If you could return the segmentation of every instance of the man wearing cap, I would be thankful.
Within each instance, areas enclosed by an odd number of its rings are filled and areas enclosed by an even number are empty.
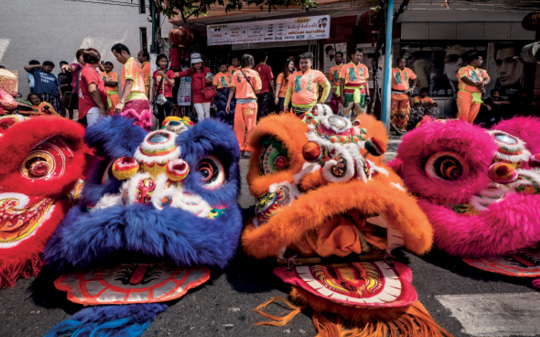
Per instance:
[[[111,50],[118,61],[124,65],[121,76],[122,80],[122,94],[117,105],[115,106],[114,113],[135,119],[135,125],[138,125],[148,130],[152,127],[152,111],[147,97],[145,93],[145,89],[144,80],[142,76],[140,67],[131,55],[127,46],[119,43],[113,46]]]
[[[210,107],[214,97],[205,98],[204,93],[204,89],[208,86],[212,86],[212,78],[206,75],[211,73],[209,68],[205,66],[200,53],[193,53],[191,56],[191,68],[174,74],[178,77],[183,77],[190,76],[191,78],[193,102],[193,106],[197,114],[197,120],[199,121],[210,117]]]
[[[114,66],[112,62],[106,59],[103,63],[105,70],[102,74],[105,85],[105,88],[107,92],[107,98],[109,109],[109,114],[113,114],[115,107],[119,102],[118,89],[119,78],[118,74],[113,71]]]

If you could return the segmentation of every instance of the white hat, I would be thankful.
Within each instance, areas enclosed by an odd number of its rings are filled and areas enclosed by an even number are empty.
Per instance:
[[[201,57],[201,54],[199,53],[193,53],[191,56],[191,64],[200,63],[204,62],[203,61]]]

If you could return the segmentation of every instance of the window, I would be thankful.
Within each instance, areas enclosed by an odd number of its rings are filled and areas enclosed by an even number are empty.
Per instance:
[[[148,50],[147,30],[147,28],[145,27],[140,27],[140,38],[141,50]]]
[[[146,13],[146,7],[145,0],[139,0],[139,13],[141,14]]]

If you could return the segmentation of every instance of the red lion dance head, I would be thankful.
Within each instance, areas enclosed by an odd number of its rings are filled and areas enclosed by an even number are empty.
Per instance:
[[[0,118],[0,289],[14,285],[19,276],[28,277],[36,275],[41,265],[40,253],[73,202],[72,192],[83,175],[88,150],[83,141],[84,128],[77,123],[60,117],[46,116],[27,119],[21,116],[15,115]]]

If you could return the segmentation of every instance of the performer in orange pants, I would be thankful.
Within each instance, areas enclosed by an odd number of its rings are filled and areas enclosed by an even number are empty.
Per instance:
[[[244,151],[251,152],[252,150],[249,144],[249,139],[257,121],[257,102],[252,102],[248,103],[238,103],[236,104],[234,120],[234,130],[240,147],[240,151]]]
[[[391,121],[396,127],[401,130],[405,130],[409,119],[410,107],[410,99],[408,95],[404,93],[391,93]]]
[[[226,113],[230,113],[230,106],[232,98],[236,97],[236,104],[234,120],[234,130],[239,144],[240,150],[244,156],[249,157],[251,153],[251,148],[249,145],[249,138],[256,124],[257,112],[257,98],[256,94],[261,90],[262,84],[258,72],[252,69],[254,64],[254,59],[252,55],[248,54],[244,54],[241,59],[241,64],[242,68],[236,70],[232,76],[231,88],[228,99],[227,105],[225,109]]]
[[[464,120],[472,124],[479,112],[481,105],[482,101],[475,101],[473,94],[465,91],[460,90],[457,94],[457,99],[456,101],[458,109],[457,119]]]
[[[482,102],[481,97],[485,87],[489,83],[490,79],[486,71],[479,68],[483,62],[483,58],[478,53],[474,52],[468,56],[468,65],[459,69],[457,75],[459,92],[458,90],[456,103],[457,103],[458,110],[457,119],[464,120],[472,124],[478,113]]]

